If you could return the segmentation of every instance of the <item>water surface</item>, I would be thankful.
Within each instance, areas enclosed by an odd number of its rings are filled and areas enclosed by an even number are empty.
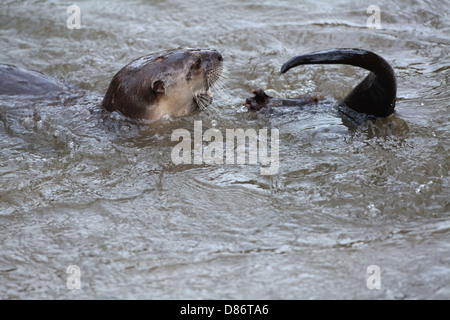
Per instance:
[[[0,299],[12,299],[450,299],[449,144],[449,1],[377,2],[381,10],[381,29],[367,29],[367,2],[325,1],[188,1],[78,1],[82,17],[80,30],[67,29],[67,3],[60,1],[3,1],[0,13],[0,62],[40,71],[66,82],[69,92],[45,97],[0,96]],[[209,109],[180,119],[164,119],[150,125],[133,122],[101,110],[100,103],[112,76],[129,61],[154,51],[176,47],[181,44],[204,48],[215,48],[223,54],[228,82]],[[397,112],[390,117],[356,126],[341,119],[332,104],[343,96],[368,73],[350,66],[303,66],[279,76],[280,66],[294,55],[335,47],[367,48],[383,56],[395,68],[398,84]],[[202,121],[203,130],[214,127],[223,132],[230,128],[280,130],[279,172],[272,176],[260,175],[260,165],[175,165],[171,160],[171,132],[182,127],[193,133],[194,121]],[[281,98],[306,93],[322,93],[329,103],[274,116],[245,113],[241,104],[258,86]],[[68,290],[66,268],[76,264],[81,270],[81,290]],[[367,289],[367,266],[378,265],[381,271],[381,289]]]

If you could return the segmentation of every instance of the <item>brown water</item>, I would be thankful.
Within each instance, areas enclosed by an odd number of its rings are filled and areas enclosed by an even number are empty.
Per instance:
[[[325,299],[450,299],[449,145],[449,1],[421,1],[397,3],[378,1],[381,12],[381,29],[367,29],[367,2],[323,1],[201,1],[77,1],[81,9],[81,30],[67,29],[67,1],[2,1],[0,13],[0,62],[42,71],[71,84],[67,94],[40,98],[0,96],[0,299],[88,299],[92,298],[147,299]],[[166,119],[150,125],[130,122],[118,115],[103,112],[99,105],[113,74],[135,57],[182,44],[221,51],[229,80],[209,110],[178,119]],[[395,67],[398,83],[397,113],[389,118],[356,126],[344,123],[331,104],[342,97],[368,72],[349,66],[304,66],[279,77],[280,65],[294,55],[335,47],[361,47],[379,53]],[[272,176],[260,175],[260,165],[176,165],[171,162],[172,131],[183,127],[192,132],[196,120],[206,128],[278,129],[280,133],[279,172]],[[331,103],[275,116],[258,115],[243,112],[241,105],[255,87],[261,87],[280,97],[313,92],[323,93]],[[371,290],[367,287],[368,265],[380,266],[381,289]],[[81,289],[68,290],[69,265],[79,266]]]

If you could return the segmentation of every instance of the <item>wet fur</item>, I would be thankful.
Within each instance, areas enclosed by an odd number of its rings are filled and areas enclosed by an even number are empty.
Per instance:
[[[150,120],[156,120],[167,114],[175,116],[184,116],[190,113],[198,107],[198,97],[207,96],[210,85],[215,82],[221,71],[222,65],[222,58],[218,51],[183,48],[170,50],[149,54],[133,61],[123,68],[113,77],[102,103],[104,108],[110,111],[118,111],[130,118],[138,118]],[[202,105],[207,103],[207,99],[202,99]]]

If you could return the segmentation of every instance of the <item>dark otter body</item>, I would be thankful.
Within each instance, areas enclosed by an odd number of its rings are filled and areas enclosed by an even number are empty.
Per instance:
[[[331,49],[293,57],[282,66],[281,73],[285,73],[290,69],[299,65],[312,64],[346,64],[363,68],[371,71],[368,76],[349,93],[338,105],[347,107],[357,112],[379,117],[386,117],[394,112],[396,93],[396,80],[394,71],[390,65],[381,57],[375,53],[360,49]],[[313,98],[307,97],[296,99],[279,99],[271,97],[265,94],[263,90],[258,89],[253,91],[254,97],[247,99],[245,105],[252,110],[260,110],[263,108],[270,108],[282,106],[300,106],[318,101]]]
[[[51,77],[36,71],[29,70],[10,65],[0,65],[0,95],[44,95],[53,92],[62,91],[66,90],[63,84],[57,80]]]

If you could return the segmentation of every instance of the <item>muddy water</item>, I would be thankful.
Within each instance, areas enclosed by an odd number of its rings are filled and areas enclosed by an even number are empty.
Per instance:
[[[381,29],[368,29],[367,2],[325,1],[188,1],[77,1],[81,11],[81,29],[67,29],[67,3],[59,1],[2,1],[0,13],[0,62],[41,71],[67,83],[67,93],[42,97],[0,97],[0,299],[77,299],[102,298],[135,299],[209,298],[218,299],[419,299],[450,298],[449,145],[449,1],[376,2],[381,10]],[[181,45],[217,49],[223,54],[228,80],[209,109],[181,119],[165,119],[150,125],[128,121],[117,114],[104,113],[99,105],[113,74],[137,56]],[[389,118],[356,126],[343,120],[333,108],[333,102],[342,98],[367,72],[348,66],[304,66],[279,77],[280,65],[294,55],[334,47],[359,47],[378,52],[395,67],[398,83],[397,113]],[[276,175],[260,175],[260,165],[175,165],[171,159],[173,130],[184,128],[194,133],[194,121],[201,121],[203,131],[213,127],[224,133],[228,129],[279,129],[279,169]],[[248,114],[241,108],[243,100],[258,86],[280,97],[304,93],[322,93],[330,103],[274,116]],[[81,289],[69,290],[67,267],[79,266]],[[366,282],[379,274],[380,288],[370,290]],[[380,272],[366,273],[371,264],[379,267]]]

